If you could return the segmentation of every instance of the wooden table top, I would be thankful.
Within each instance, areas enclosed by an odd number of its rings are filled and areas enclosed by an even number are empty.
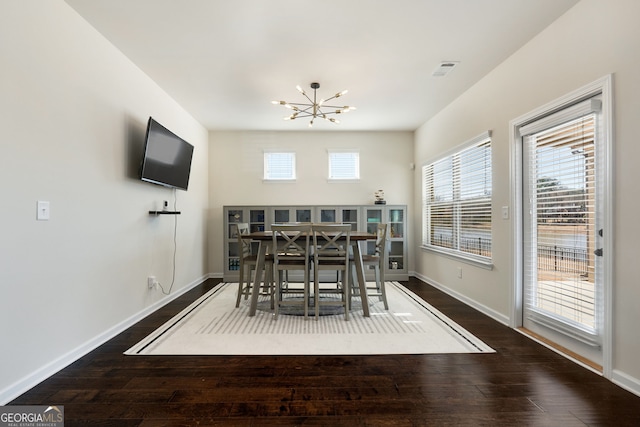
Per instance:
[[[272,231],[255,231],[248,234],[243,234],[242,237],[244,239],[259,240],[271,240],[273,235]],[[350,240],[355,241],[374,240],[377,238],[376,234],[369,233],[360,231],[352,231],[350,234]]]

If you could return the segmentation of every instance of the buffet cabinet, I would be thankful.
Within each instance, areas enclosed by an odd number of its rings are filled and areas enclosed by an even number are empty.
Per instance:
[[[330,223],[340,223],[351,224],[353,230],[375,233],[378,222],[388,223],[387,234],[387,246],[385,280],[408,280],[407,249],[407,242],[406,238],[408,230],[407,211],[406,205],[384,205],[316,206],[306,205],[304,206],[225,206],[223,215],[224,221],[224,237],[223,241],[224,265],[224,281],[233,282],[238,280],[239,272],[238,245],[234,232],[234,223],[248,223],[251,231],[261,231],[270,230],[271,224],[295,222]],[[375,246],[375,241],[360,242],[362,252],[373,253]],[[366,271],[367,280],[374,280],[373,270]],[[254,250],[257,254],[257,241]]]

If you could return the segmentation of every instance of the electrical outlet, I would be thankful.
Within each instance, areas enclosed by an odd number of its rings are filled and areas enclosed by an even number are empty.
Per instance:
[[[149,289],[153,289],[157,283],[156,278],[155,276],[149,276],[148,279],[148,287]]]
[[[462,267],[457,267],[457,276],[458,278],[462,278]]]

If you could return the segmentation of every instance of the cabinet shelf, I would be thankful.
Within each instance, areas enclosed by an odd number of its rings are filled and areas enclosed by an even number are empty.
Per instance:
[[[158,215],[178,215],[182,213],[179,211],[149,211],[149,215],[153,215],[157,216]]]

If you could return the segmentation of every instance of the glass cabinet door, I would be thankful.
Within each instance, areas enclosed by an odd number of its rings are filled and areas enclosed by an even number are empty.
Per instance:
[[[406,228],[405,208],[401,207],[390,207],[388,213],[389,219],[388,240],[390,241],[388,257],[388,266],[389,270],[405,270],[405,244],[404,240]]]
[[[252,209],[249,214],[250,218],[249,227],[250,225],[250,232],[263,231],[265,230],[265,209]]]
[[[228,250],[227,256],[228,262],[227,269],[230,271],[234,271],[239,269],[239,250],[235,234],[236,228],[236,224],[245,222],[244,209],[230,209],[227,213],[227,238],[228,242],[227,246]]]
[[[235,224],[244,222],[244,211],[239,209],[237,210],[228,210],[228,219],[227,223],[228,223],[227,237],[229,238],[234,237]]]
[[[335,208],[320,208],[319,211],[319,222],[324,223],[333,223],[337,222],[336,217],[337,219],[337,209]]]
[[[358,227],[358,208],[343,208],[341,213],[343,214],[341,219],[343,224],[351,224],[352,228],[352,231],[357,231]]]
[[[290,210],[288,209],[275,209],[274,212],[274,223],[286,223],[290,222]]]
[[[312,222],[312,220],[311,209],[305,208],[303,209],[296,209],[296,222],[307,223]]]
[[[390,229],[388,230],[390,238],[400,238],[404,237],[404,230],[405,226],[404,219],[404,210],[400,208],[397,209],[393,208],[389,212],[389,221]]]
[[[389,270],[404,270],[404,249],[402,241],[390,241],[390,247],[388,257],[388,266]]]
[[[379,208],[366,208],[366,218],[365,216],[366,223],[366,232],[373,234],[375,234],[377,229],[377,224],[383,222],[383,209]]]

